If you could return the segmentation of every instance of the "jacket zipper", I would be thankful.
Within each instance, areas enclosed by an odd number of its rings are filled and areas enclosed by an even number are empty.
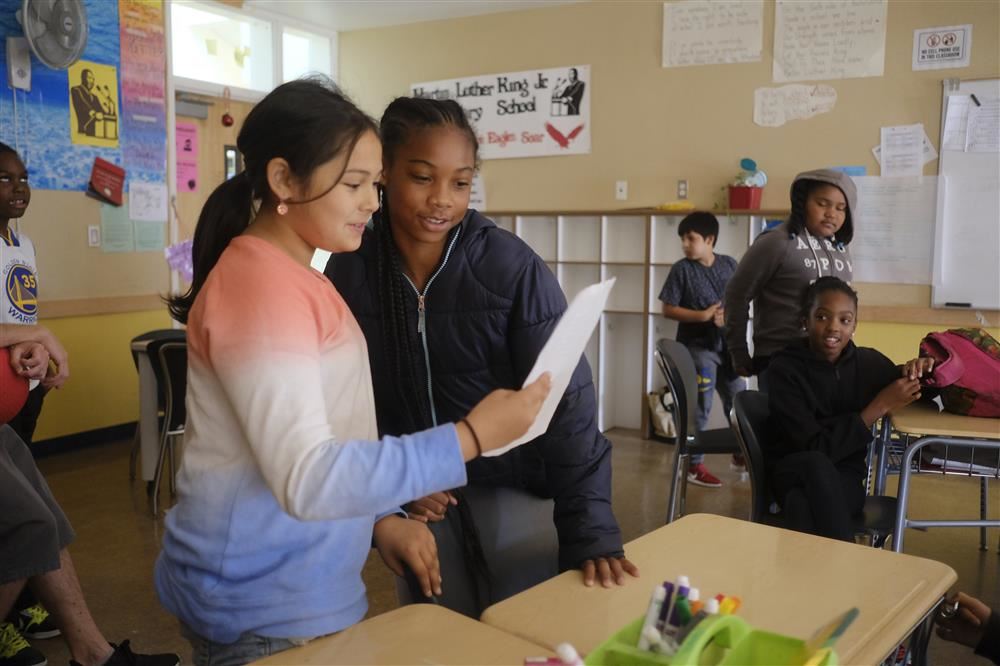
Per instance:
[[[424,355],[425,367],[427,378],[427,388],[433,428],[438,425],[435,406],[427,340],[426,323],[426,296],[432,284],[438,275],[445,267],[460,234],[461,227],[459,227],[449,243],[442,262],[429,279],[422,293],[416,287],[410,278],[403,272],[403,276],[417,295],[417,304],[418,316],[417,331],[420,336]]]

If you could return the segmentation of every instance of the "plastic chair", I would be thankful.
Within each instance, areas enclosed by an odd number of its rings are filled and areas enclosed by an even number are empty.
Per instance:
[[[682,343],[668,339],[660,339],[656,345],[655,357],[668,389],[674,399],[673,411],[677,433],[676,440],[677,449],[675,453],[666,522],[669,523],[684,512],[686,501],[688,463],[692,453],[716,454],[721,453],[740,453],[739,445],[729,428],[715,429],[698,432],[696,426],[697,373],[690,352]]]
[[[159,454],[153,485],[152,500],[152,510],[154,517],[158,515],[158,503],[160,487],[165,464],[169,459],[169,485],[171,496],[176,495],[175,478],[176,473],[174,440],[184,434],[186,418],[185,399],[186,395],[187,349],[186,341],[167,341],[158,342],[156,351],[158,364],[164,381],[163,388],[165,399],[164,421],[161,430]]]
[[[751,483],[751,494],[750,521],[775,526],[782,526],[782,516],[770,513],[771,497],[767,487],[762,442],[769,414],[768,395],[759,391],[747,390],[735,395],[731,419],[732,428],[745,459]],[[884,496],[867,496],[862,515],[855,519],[855,533],[868,535],[871,546],[881,547],[892,532],[896,511],[896,498]]]
[[[145,342],[146,352],[149,356],[154,375],[156,379],[158,412],[161,416],[165,409],[165,397],[163,388],[165,384],[162,374],[160,365],[158,361],[157,348],[160,343],[168,341],[186,341],[186,332],[182,329],[156,329],[137,336],[131,340],[130,349],[137,373],[139,369],[139,352],[135,348],[137,344]],[[130,455],[129,470],[129,479],[134,480],[136,476],[136,468],[140,444],[141,423],[137,423]]]

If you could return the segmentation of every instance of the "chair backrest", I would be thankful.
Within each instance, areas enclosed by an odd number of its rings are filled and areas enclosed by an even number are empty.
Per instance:
[[[769,415],[768,395],[759,391],[747,390],[737,393],[734,398],[731,419],[732,428],[735,433],[746,462],[751,484],[751,508],[750,521],[761,522],[768,513],[769,506],[762,443]]]
[[[186,421],[185,398],[186,394],[187,356],[187,341],[163,341],[158,346],[158,365],[165,381],[164,392],[166,399],[165,412],[167,420],[165,427],[170,431],[176,431],[182,429]]]
[[[657,341],[656,348],[657,361],[668,389],[674,398],[674,414],[678,441],[684,441],[695,436],[696,432],[697,374],[693,360],[689,351],[683,344],[674,340],[664,338]]]
[[[186,341],[186,331],[182,329],[155,329],[139,335],[132,339],[130,343],[143,342],[147,342],[146,348],[157,384],[157,403],[160,410],[165,409],[166,401],[164,390],[166,383],[162,374],[161,365],[158,360],[158,349],[161,344],[171,341]],[[137,370],[139,354],[130,344],[130,348],[134,364]]]

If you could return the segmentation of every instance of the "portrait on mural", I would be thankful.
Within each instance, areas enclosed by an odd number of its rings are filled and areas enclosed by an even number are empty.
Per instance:
[[[118,120],[118,85],[116,67],[80,60],[69,68],[68,81],[70,88],[70,129],[73,144],[116,147],[119,143]]]

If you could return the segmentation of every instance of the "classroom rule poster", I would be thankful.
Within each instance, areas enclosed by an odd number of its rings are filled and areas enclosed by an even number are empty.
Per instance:
[[[486,75],[411,84],[411,92],[414,96],[438,99],[453,99],[463,107],[476,130],[482,159],[494,159],[565,155],[588,154],[591,148],[590,123],[591,78],[589,64],[565,67]]]

